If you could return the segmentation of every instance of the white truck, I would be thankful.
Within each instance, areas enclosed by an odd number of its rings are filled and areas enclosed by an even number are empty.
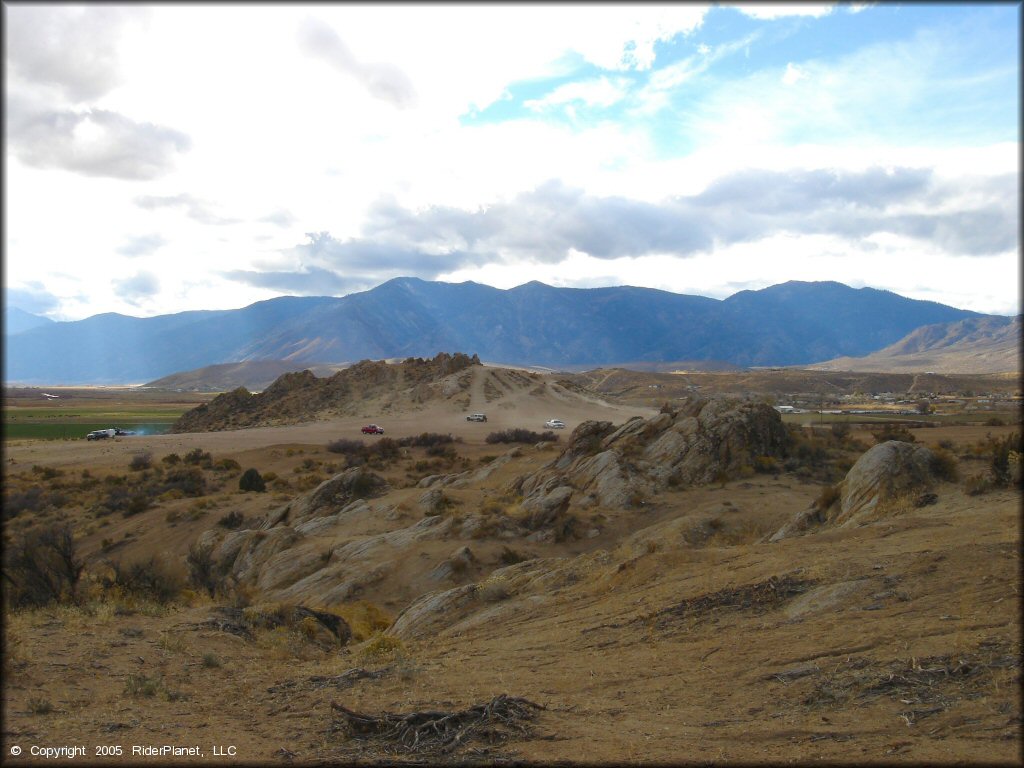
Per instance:
[[[113,428],[108,429],[104,429],[92,431],[86,435],[86,440],[95,440],[113,438],[117,434],[117,430]]]

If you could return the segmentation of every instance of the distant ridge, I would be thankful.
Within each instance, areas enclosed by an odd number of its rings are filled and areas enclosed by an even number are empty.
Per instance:
[[[309,369],[317,377],[329,377],[349,364],[311,364],[295,363],[279,360],[260,360],[212,365],[189,371],[176,373],[144,384],[146,388],[188,391],[211,392],[221,392],[243,387],[252,392],[261,391],[272,384],[275,380],[285,374]]]
[[[808,367],[819,370],[839,370],[873,372],[915,372],[932,371],[938,373],[1005,373],[1021,371],[1021,317],[1008,318],[985,316],[964,319],[949,323],[929,325],[916,329],[892,345],[864,357],[843,357]]]
[[[4,309],[4,336],[10,336],[34,328],[50,325],[54,322],[48,318],[33,314],[16,307],[6,306]]]
[[[744,291],[724,300],[628,286],[586,289],[556,288],[535,281],[506,291],[472,282],[457,284],[398,277],[368,291],[343,297],[280,297],[236,310],[194,311],[141,319],[110,313],[75,322],[52,323],[7,337],[5,379],[8,383],[109,384],[154,380],[178,372],[239,361],[281,360],[306,366],[316,363],[430,356],[444,349],[474,349],[483,359],[556,368],[571,366],[596,367],[628,360],[638,364],[677,361],[716,361],[737,366],[805,365],[845,356],[864,356],[894,343],[921,326],[983,316],[976,313],[869,288],[854,289],[836,282],[790,282],[756,291]]]

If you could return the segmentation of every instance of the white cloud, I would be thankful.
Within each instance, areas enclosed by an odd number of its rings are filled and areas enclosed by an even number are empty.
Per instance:
[[[806,73],[798,66],[790,62],[787,65],[781,81],[787,85],[792,85],[799,81],[807,77]]]
[[[223,6],[153,5],[140,16],[111,7],[23,6],[4,8],[8,18],[35,19],[8,53],[6,277],[11,285],[41,284],[69,318],[105,311],[154,313],[245,305],[285,288],[342,291],[386,275],[376,267],[469,279],[594,284],[600,280],[693,289],[707,268],[709,290],[723,291],[738,272],[766,282],[798,277],[806,265],[757,261],[757,247],[791,247],[792,254],[810,253],[824,242],[822,233],[760,232],[713,253],[694,252],[687,261],[653,250],[641,258],[620,256],[624,231],[608,230],[602,259],[587,256],[575,229],[538,263],[529,257],[527,218],[508,241],[495,237],[492,263],[453,236],[454,224],[430,218],[437,231],[399,242],[369,232],[384,199],[422,224],[430,210],[509,213],[514,202],[551,179],[582,193],[579,203],[561,212],[583,218],[613,199],[642,212],[674,198],[696,198],[723,179],[745,172],[862,174],[873,168],[927,170],[940,196],[905,198],[889,212],[922,229],[922,217],[944,217],[930,246],[938,291],[959,285],[948,249],[984,251],[988,244],[964,236],[964,215],[1013,217],[1014,191],[993,192],[992,177],[1017,176],[1019,145],[1009,139],[944,134],[949,121],[933,121],[937,138],[930,143],[896,132],[895,116],[936,104],[936,94],[957,92],[963,109],[975,107],[969,96],[985,85],[954,37],[894,35],[896,43],[873,45],[842,57],[807,58],[771,36],[770,25],[743,20],[744,35],[700,36],[708,8],[695,6],[403,5]],[[561,84],[509,119],[469,118],[518,86],[557,78]],[[870,244],[893,259],[914,259],[912,231],[873,234]],[[997,288],[978,288],[979,296],[1010,289],[1002,253],[970,260]],[[328,232],[344,248],[316,256],[300,247],[306,232]],[[599,122],[551,120],[551,109],[607,109]],[[868,246],[839,238],[828,247],[860,258]],[[542,231],[539,212],[532,237],[550,243],[553,223]],[[677,56],[668,67],[655,56],[666,50]],[[995,123],[980,112],[978,129]],[[360,269],[347,275],[342,257]],[[997,220],[983,231],[1004,233]],[[750,62],[735,55],[750,46]],[[406,248],[384,252],[380,243]]]
[[[579,102],[586,106],[607,108],[622,100],[629,90],[630,82],[623,78],[610,79],[605,76],[597,79],[568,83],[557,88],[540,99],[526,101],[523,106],[534,111],[540,111],[549,107]]]
[[[98,6],[86,7],[25,4],[13,4],[4,6],[6,57],[16,85],[19,81],[58,89],[73,103],[88,101],[99,97],[118,86],[124,78],[118,51],[123,37],[146,23],[149,11],[145,7]]]
[[[773,4],[769,3],[741,3],[729,6],[753,18],[763,20],[771,20],[793,16],[803,16],[817,18],[831,14],[835,10],[836,4],[796,3]]]

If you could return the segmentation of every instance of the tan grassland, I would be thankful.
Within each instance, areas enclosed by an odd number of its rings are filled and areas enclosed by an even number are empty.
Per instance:
[[[430,472],[458,472],[508,453],[509,461],[487,479],[445,490],[453,517],[495,507],[514,513],[517,502],[508,484],[557,457],[573,429],[588,418],[615,422],[658,411],[557,388],[515,390],[488,400],[483,373],[476,372],[466,401],[403,405],[304,424],[217,432],[123,437],[104,442],[17,440],[4,444],[5,482],[27,482],[33,467],[55,469],[59,483],[82,476],[128,475],[132,457],[183,455],[196,448],[285,480],[263,494],[238,491],[239,472],[224,474],[202,498],[166,498],[136,515],[93,517],[85,506],[66,505],[45,519],[72,524],[87,565],[86,595],[77,603],[5,612],[2,751],[7,765],[51,762],[28,753],[31,746],[83,745],[86,764],[278,764],[502,763],[551,764],[730,763],[1021,764],[1021,492],[999,487],[974,496],[962,481],[983,465],[966,457],[980,439],[1019,431],[1020,425],[912,430],[921,443],[953,445],[961,479],[940,482],[934,503],[918,507],[908,503],[861,527],[834,528],[769,544],[766,538],[815,500],[832,480],[804,473],[749,474],[704,487],[672,489],[627,509],[592,509],[593,533],[554,541],[521,538],[425,539],[382,579],[368,580],[356,600],[326,605],[307,594],[306,606],[345,615],[357,636],[344,646],[302,627],[266,628],[247,638],[218,629],[209,619],[219,605],[260,606],[260,594],[211,597],[193,586],[167,604],[100,590],[104,562],[158,556],[182,574],[190,544],[232,511],[257,522],[344,467],[344,458],[326,449],[337,438],[361,439],[360,426],[376,421],[394,438],[435,431],[457,437],[454,459],[432,459],[417,447],[381,470],[392,490],[370,502],[371,514],[354,518],[337,541],[359,541],[421,521],[419,477]],[[469,733],[448,752],[405,748],[391,740],[352,738],[333,703],[368,716],[466,710],[505,694],[539,704],[529,721]],[[383,628],[420,595],[477,583],[472,611],[457,612],[429,634],[399,639],[372,632],[372,615]],[[488,433],[517,426],[541,432],[550,417],[567,422],[559,442],[513,447],[485,443]],[[552,560],[541,577],[514,586],[492,576],[507,549],[526,559]],[[464,544],[475,559],[446,582],[425,576]],[[132,755],[132,746],[198,746],[203,756],[177,759]],[[23,515],[5,522],[5,541],[38,522]],[[846,467],[872,442],[865,432],[847,448]],[[122,756],[98,756],[97,746],[121,746]],[[488,423],[466,422],[473,411],[487,412]]]

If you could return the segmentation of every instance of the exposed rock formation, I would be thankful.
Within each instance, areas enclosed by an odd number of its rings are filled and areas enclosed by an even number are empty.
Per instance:
[[[533,516],[551,517],[553,512],[569,509],[570,504],[581,507],[598,505],[609,508],[633,507],[663,488],[699,485],[721,479],[752,465],[758,456],[783,457],[789,440],[778,413],[765,403],[731,400],[690,400],[677,411],[664,412],[647,419],[635,417],[617,429],[609,422],[588,421],[578,426],[571,435],[566,449],[553,461],[534,474],[518,478],[511,489],[523,496],[522,509]]]
[[[798,514],[769,539],[775,541],[805,532],[818,526],[843,527],[860,525],[884,513],[892,502],[902,498],[921,499],[934,487],[936,481],[931,468],[935,457],[927,447],[899,441],[887,441],[871,448],[861,456],[838,486],[835,500],[823,509],[818,502]]]
[[[386,401],[398,397],[419,405],[433,399],[455,397],[469,385],[469,377],[462,374],[471,366],[482,364],[476,355],[440,353],[432,359],[410,358],[398,364],[364,360],[327,378],[318,378],[308,370],[282,375],[261,393],[253,394],[241,388],[220,395],[209,402],[183,414],[172,427],[172,432],[192,432],[215,431],[255,426],[298,423],[330,415],[349,414],[377,398],[386,410]]]
[[[460,626],[486,621],[500,613],[511,613],[530,610],[531,606],[549,600],[552,592],[590,578],[610,564],[613,560],[607,551],[598,551],[572,558],[536,558],[495,570],[481,583],[463,585],[426,594],[416,600],[401,613],[386,633],[404,639],[426,636],[444,631],[453,632]]]

